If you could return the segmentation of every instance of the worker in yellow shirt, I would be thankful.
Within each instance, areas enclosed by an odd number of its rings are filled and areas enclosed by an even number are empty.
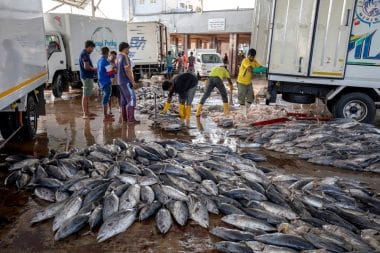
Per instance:
[[[237,77],[238,91],[238,100],[240,105],[243,106],[247,103],[247,107],[249,107],[252,103],[254,100],[254,94],[252,84],[253,73],[252,72],[253,68],[260,67],[261,67],[261,65],[255,58],[256,54],[256,50],[254,49],[249,49],[247,57],[242,60],[239,70],[238,79]]]
[[[228,71],[225,66],[218,66],[212,68],[210,73],[208,77],[208,84],[206,90],[203,95],[197,107],[196,116],[196,117],[200,117],[201,115],[202,109],[205,102],[210,95],[214,88],[217,88],[221,94],[224,107],[224,113],[227,114],[229,113],[229,108],[227,92],[223,82],[224,78],[228,81],[231,92],[232,92],[233,88],[233,84],[230,78],[229,72]]]

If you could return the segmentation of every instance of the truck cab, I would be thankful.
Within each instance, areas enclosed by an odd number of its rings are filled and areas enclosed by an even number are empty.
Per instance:
[[[202,49],[204,50],[196,50],[195,57],[196,59],[194,67],[196,73],[198,77],[203,78],[203,77],[207,77],[213,67],[220,66],[223,64],[220,54],[216,53],[216,50],[206,50]]]
[[[46,44],[46,49],[48,61],[49,71],[49,78],[47,82],[51,84],[52,92],[55,97],[60,97],[65,89],[68,88],[65,80],[67,80],[67,71],[66,51],[64,43],[61,34],[52,32],[50,32],[45,34]]]

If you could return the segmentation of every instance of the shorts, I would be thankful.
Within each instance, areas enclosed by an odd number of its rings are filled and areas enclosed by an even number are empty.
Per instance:
[[[173,67],[167,67],[167,73],[170,74],[173,72]]]
[[[110,83],[109,85],[105,85],[102,89],[102,102],[103,106],[107,106],[108,105],[110,100],[111,92],[112,88]]]
[[[179,100],[180,103],[185,104],[191,106],[192,103],[196,92],[197,86],[194,86],[194,87],[190,89],[186,92],[185,97],[180,97]]]
[[[92,95],[93,88],[94,82],[93,84],[93,79],[91,78],[84,78],[86,79],[81,79],[83,86],[83,96],[84,96],[88,97]]]
[[[120,86],[118,85],[112,85],[112,91],[111,96],[118,98],[120,98]]]
[[[251,104],[253,103],[254,99],[254,95],[253,88],[252,84],[242,84],[238,83],[238,100],[240,105],[244,106],[246,103]]]

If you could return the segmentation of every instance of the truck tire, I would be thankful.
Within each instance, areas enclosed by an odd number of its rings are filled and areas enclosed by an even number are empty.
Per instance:
[[[6,139],[10,136],[17,130],[19,126],[17,118],[15,112],[4,112],[0,114],[0,131],[3,138]]]
[[[282,95],[282,99],[288,102],[302,104],[310,104],[315,103],[316,98],[315,97],[314,95],[306,94],[288,93],[283,93]]]
[[[64,78],[62,74],[60,73],[58,73],[55,77],[53,81],[52,87],[52,91],[53,95],[57,98],[60,98],[62,95],[64,88]]]
[[[343,95],[337,100],[335,104],[334,115],[337,118],[350,118],[365,123],[374,124],[375,120],[376,112],[376,107],[373,99],[366,94],[358,92],[353,92],[355,93],[350,93]]]
[[[29,95],[28,97],[27,104],[27,108],[26,112],[23,113],[23,122],[22,137],[29,140],[34,138],[36,134],[37,130],[38,116],[38,106],[36,100],[33,95]]]

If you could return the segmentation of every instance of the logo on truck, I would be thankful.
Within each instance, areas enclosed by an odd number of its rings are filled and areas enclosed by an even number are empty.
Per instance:
[[[360,21],[365,23],[369,25],[370,27],[372,24],[379,23],[380,21],[380,0],[359,0],[357,6],[357,17]]]
[[[379,29],[380,23],[380,0],[359,0],[357,4],[356,11],[356,15],[354,19],[352,35],[351,36],[348,51],[349,49],[349,64],[362,65],[379,65],[380,55],[380,51],[378,51],[378,45],[380,37]]]
[[[129,53],[130,58],[132,58],[134,59],[138,50],[139,50],[143,51],[145,47],[147,41],[144,36],[132,36],[130,42],[130,47],[131,49]]]
[[[112,51],[117,51],[117,41],[113,39],[116,37],[113,32],[109,27],[100,27],[96,28],[91,37],[91,40],[95,42],[96,47],[95,49],[99,54],[102,47],[107,47]]]

